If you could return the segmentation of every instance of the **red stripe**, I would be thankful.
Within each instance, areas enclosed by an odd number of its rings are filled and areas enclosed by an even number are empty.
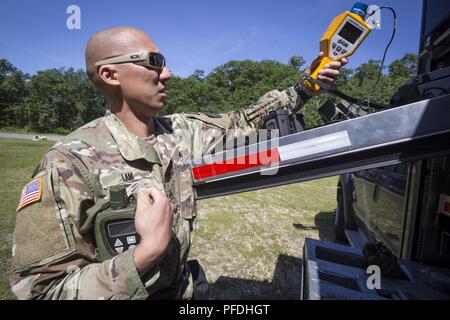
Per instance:
[[[37,198],[33,198],[35,199],[30,199],[26,201],[19,204],[20,207],[22,207],[26,205],[27,204],[34,202]]]
[[[20,202],[21,200],[21,202],[26,200],[31,197],[36,197],[37,194],[38,196],[38,191],[36,191],[34,192],[29,194],[25,196],[22,196]]]
[[[254,167],[276,163],[280,162],[280,157],[278,149],[270,149],[253,154],[235,158],[234,157],[232,162],[231,159],[225,160],[222,162],[203,165],[193,168],[192,171],[195,180],[203,179],[209,177],[242,170]],[[264,159],[264,161],[260,160]]]
[[[450,202],[445,201],[444,204],[444,210],[446,213],[450,213]]]
[[[32,193],[27,196],[20,198],[20,199],[19,203],[22,204],[26,202],[31,199],[32,200],[36,199],[40,196],[39,195],[37,191],[33,193]]]

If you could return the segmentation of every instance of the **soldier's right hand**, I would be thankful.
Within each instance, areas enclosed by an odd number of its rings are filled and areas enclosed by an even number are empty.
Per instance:
[[[135,216],[135,224],[136,230],[141,238],[139,245],[135,248],[134,255],[135,264],[139,272],[144,272],[154,264],[158,262],[165,252],[172,236],[172,214],[174,207],[163,193],[156,188],[143,188],[137,192],[137,206]]]

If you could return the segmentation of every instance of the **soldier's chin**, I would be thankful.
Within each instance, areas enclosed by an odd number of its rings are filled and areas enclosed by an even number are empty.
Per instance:
[[[162,110],[164,107],[165,101],[159,101],[159,102],[155,104],[154,109]]]
[[[164,102],[160,101],[159,102],[155,102],[148,106],[148,111],[149,111],[153,114],[157,114],[161,112],[164,107]]]
[[[155,107],[163,108],[164,104],[165,104],[166,98],[168,96],[164,95],[157,95],[153,101],[153,105],[154,103]]]

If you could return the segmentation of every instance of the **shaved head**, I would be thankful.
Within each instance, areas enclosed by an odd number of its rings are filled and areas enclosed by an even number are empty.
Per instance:
[[[136,64],[132,62],[114,63],[107,63],[96,67],[95,63],[108,58],[140,52],[149,52],[160,53],[159,49],[149,36],[144,32],[138,29],[130,27],[115,27],[96,32],[88,42],[85,54],[87,74],[94,84],[105,97],[108,103],[108,108],[123,122],[128,124],[127,128],[138,135],[136,127],[136,121],[144,125],[145,133],[151,132],[148,126],[151,119],[161,111],[167,98],[166,83],[172,76],[170,70],[166,67],[160,69]],[[129,119],[135,119],[134,123]]]
[[[95,85],[99,87],[99,80],[97,74],[96,62],[110,57],[145,50],[149,51],[149,47],[153,49],[150,51],[159,51],[159,50],[148,35],[141,30],[130,27],[114,27],[97,32],[91,37],[87,45],[85,53],[86,69],[88,75]]]

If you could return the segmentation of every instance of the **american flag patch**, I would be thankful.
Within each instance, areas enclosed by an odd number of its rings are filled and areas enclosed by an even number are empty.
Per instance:
[[[41,178],[37,178],[29,183],[23,188],[18,207],[17,206],[16,212],[17,212],[27,205],[35,202],[40,200],[41,199],[42,189],[42,180]]]

